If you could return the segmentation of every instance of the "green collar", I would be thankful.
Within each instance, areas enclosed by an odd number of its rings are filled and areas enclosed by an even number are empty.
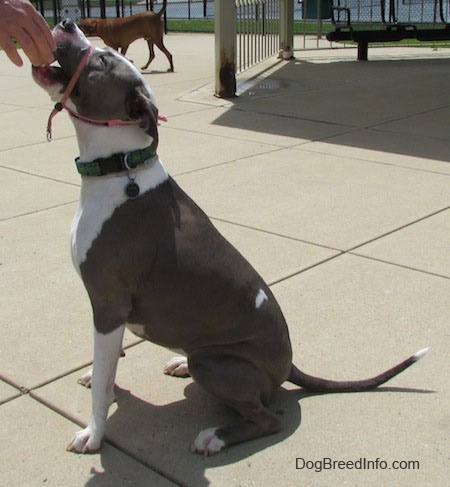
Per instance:
[[[126,153],[120,153],[114,154],[106,158],[100,158],[90,162],[83,162],[78,158],[74,159],[79,173],[84,176],[101,176],[109,174],[118,173],[134,169],[139,166],[154,158],[156,154],[150,146],[149,147]]]

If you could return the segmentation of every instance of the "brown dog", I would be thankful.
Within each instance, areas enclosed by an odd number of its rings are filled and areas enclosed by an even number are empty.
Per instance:
[[[155,57],[154,50],[154,43],[165,54],[170,64],[169,73],[174,71],[172,56],[163,43],[164,28],[161,18],[166,9],[167,0],[164,0],[162,8],[158,13],[152,12],[144,12],[122,18],[112,18],[108,19],[88,18],[83,19],[79,25],[82,31],[88,36],[97,36],[101,37],[105,44],[109,46],[125,55],[130,44],[137,39],[143,38],[147,41],[149,49],[149,57],[148,62],[140,69],[145,70]]]

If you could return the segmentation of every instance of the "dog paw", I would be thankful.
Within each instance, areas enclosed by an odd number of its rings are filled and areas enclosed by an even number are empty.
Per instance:
[[[225,446],[225,442],[216,436],[216,432],[219,428],[210,428],[200,432],[192,445],[191,450],[194,453],[199,453],[205,456],[210,456],[219,453]]]
[[[67,451],[85,454],[95,452],[100,448],[101,444],[102,438],[95,434],[92,430],[90,426],[89,426],[83,430],[77,432],[74,436],[69,444],[66,449]]]
[[[77,381],[78,384],[82,385],[87,388],[91,388],[92,378],[92,369],[90,369],[87,373],[83,374]]]
[[[166,364],[163,370],[165,374],[178,377],[186,377],[190,376],[187,359],[186,357],[174,357]]]

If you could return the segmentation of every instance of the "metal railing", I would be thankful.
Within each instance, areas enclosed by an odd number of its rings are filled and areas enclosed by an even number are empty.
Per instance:
[[[391,24],[402,23],[436,25],[438,26],[450,23],[450,0],[335,0],[333,5],[349,12],[352,24],[365,24],[380,23]]]
[[[278,52],[280,48],[279,36],[280,32],[280,15],[279,0],[236,0],[237,61],[236,68],[238,73],[272,56]]]
[[[52,19],[54,24],[66,18],[71,18],[74,22],[86,17],[96,17],[100,18],[113,17],[121,17],[148,10],[153,10],[154,4],[154,0],[144,0],[143,2],[135,3],[125,0],[49,0],[30,0],[43,15],[46,19]]]

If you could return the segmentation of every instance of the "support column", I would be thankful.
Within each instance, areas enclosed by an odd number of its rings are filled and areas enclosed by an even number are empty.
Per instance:
[[[280,52],[283,59],[289,59],[293,58],[294,30],[293,31],[294,11],[294,0],[280,0]]]
[[[215,0],[215,95],[224,98],[236,97],[236,13],[235,0]]]

